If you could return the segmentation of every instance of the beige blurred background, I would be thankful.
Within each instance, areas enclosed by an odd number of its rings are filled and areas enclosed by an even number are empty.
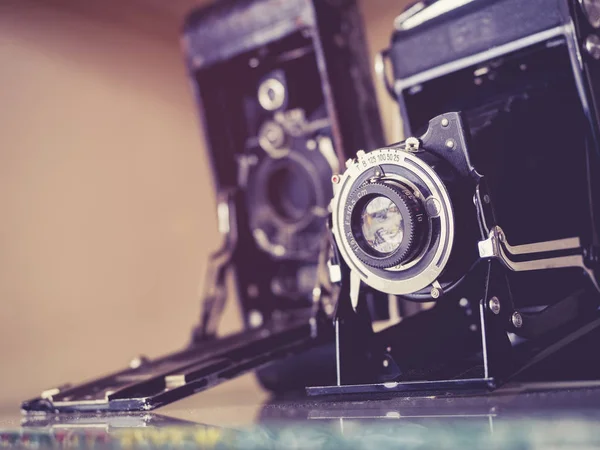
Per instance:
[[[179,31],[185,13],[202,0],[0,0],[0,408],[16,409],[20,401],[63,382],[76,382],[123,367],[134,356],[141,353],[153,357],[178,349],[187,343],[199,312],[199,288],[208,255],[219,243],[214,212],[215,203],[204,145],[179,46]],[[389,43],[393,17],[402,10],[405,0],[362,0],[371,56]],[[395,140],[396,109],[381,86],[377,87],[388,139]],[[224,322],[226,332],[240,328],[240,319],[232,301]],[[245,377],[246,389],[259,389],[252,377]]]

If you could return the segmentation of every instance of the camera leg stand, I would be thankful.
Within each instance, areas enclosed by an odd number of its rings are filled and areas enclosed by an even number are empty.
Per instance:
[[[341,283],[341,290],[334,320],[336,340],[337,384],[332,386],[307,387],[307,393],[314,396],[335,394],[413,392],[468,390],[488,390],[493,384],[493,379],[484,376],[487,370],[482,366],[482,357],[471,358],[481,352],[486,328],[484,322],[484,308],[470,307],[466,299],[449,295],[431,310],[422,312],[378,333],[374,333],[365,299],[369,292],[342,262],[342,272],[346,282]],[[441,333],[442,337],[431,334],[433,329]],[[451,361],[455,357],[460,362]]]
[[[211,255],[205,277],[203,281],[204,287],[202,302],[202,310],[200,323],[193,332],[193,343],[199,342],[216,338],[220,320],[227,299],[226,282],[226,277],[233,253],[236,247],[238,239],[235,204],[234,200],[235,191],[226,191],[219,193],[217,200],[218,231],[224,236],[224,241],[220,249]]]
[[[338,386],[363,382],[370,379],[373,375],[369,356],[373,335],[370,316],[367,306],[362,298],[364,294],[358,275],[349,270],[346,265],[342,264],[342,277],[349,279],[349,283],[342,282],[334,317],[336,354],[336,378]]]
[[[492,257],[488,262],[488,272],[485,297],[481,305],[486,327],[487,364],[488,376],[493,377],[497,386],[511,380],[544,381],[555,381],[563,379],[597,378],[599,374],[589,371],[586,362],[592,362],[585,355],[593,356],[593,352],[586,352],[578,341],[584,342],[600,334],[600,319],[596,297],[588,290],[583,289],[537,312],[524,312],[515,307],[508,278],[509,268],[503,263]],[[568,346],[574,355],[583,356],[578,362],[571,358],[568,364],[560,364]],[[509,335],[513,344],[507,346]]]

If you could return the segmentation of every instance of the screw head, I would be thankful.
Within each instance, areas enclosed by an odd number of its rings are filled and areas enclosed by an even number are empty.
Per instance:
[[[435,299],[439,298],[441,293],[439,289],[434,287],[434,288],[431,289],[430,293],[431,297]]]
[[[454,149],[456,144],[455,144],[454,140],[450,139],[448,139],[445,143],[446,147],[449,149]]]
[[[523,324],[523,319],[521,315],[518,311],[515,311],[512,316],[511,319],[512,323],[515,328],[521,328]]]
[[[441,121],[442,128],[443,127],[447,127],[449,124],[449,120],[447,118],[443,118]]]
[[[499,299],[495,296],[488,301],[489,309],[496,315],[500,314],[501,305]]]
[[[389,365],[389,361],[388,359],[384,359],[383,362],[383,367],[387,368]]]
[[[586,52],[593,58],[600,61],[600,37],[594,34],[590,34],[587,38],[584,45]]]
[[[441,211],[441,203],[437,199],[433,197],[429,197],[426,201],[425,204],[425,208],[429,216],[433,217],[437,217],[440,215]]]
[[[489,195],[487,194],[485,194],[483,198],[484,203],[489,204],[491,200]]]

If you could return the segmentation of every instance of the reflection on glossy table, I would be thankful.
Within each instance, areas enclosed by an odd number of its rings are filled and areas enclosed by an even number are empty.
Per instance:
[[[265,394],[256,388],[250,375],[151,413],[124,415],[49,416],[45,415],[21,416],[15,408],[4,409],[0,414],[0,446],[51,448],[234,448],[252,449],[273,448],[386,448],[391,447],[414,448],[588,448],[600,446],[600,434],[597,427],[600,422],[600,382],[545,384],[512,384],[490,394],[432,395],[425,393],[409,397],[384,395],[377,397],[268,399]]]

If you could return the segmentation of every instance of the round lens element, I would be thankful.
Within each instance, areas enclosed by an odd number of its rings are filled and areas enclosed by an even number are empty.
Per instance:
[[[403,223],[403,218],[397,205],[391,200],[384,196],[377,196],[368,202],[364,207],[361,216],[361,227],[363,236],[367,244],[381,254],[389,254],[397,250],[402,242],[404,234]]]
[[[384,269],[395,267],[406,263],[416,256],[424,243],[429,229],[423,204],[408,187],[394,181],[385,180],[381,182],[369,182],[360,186],[351,193],[346,200],[344,224],[344,233],[351,241],[351,247],[354,254],[363,262],[372,267]]]
[[[271,173],[267,181],[267,197],[272,208],[280,218],[288,222],[294,222],[301,221],[311,210],[317,203],[315,190],[313,181],[303,168],[297,164],[293,164],[292,161],[286,161],[286,164],[282,164]]]

